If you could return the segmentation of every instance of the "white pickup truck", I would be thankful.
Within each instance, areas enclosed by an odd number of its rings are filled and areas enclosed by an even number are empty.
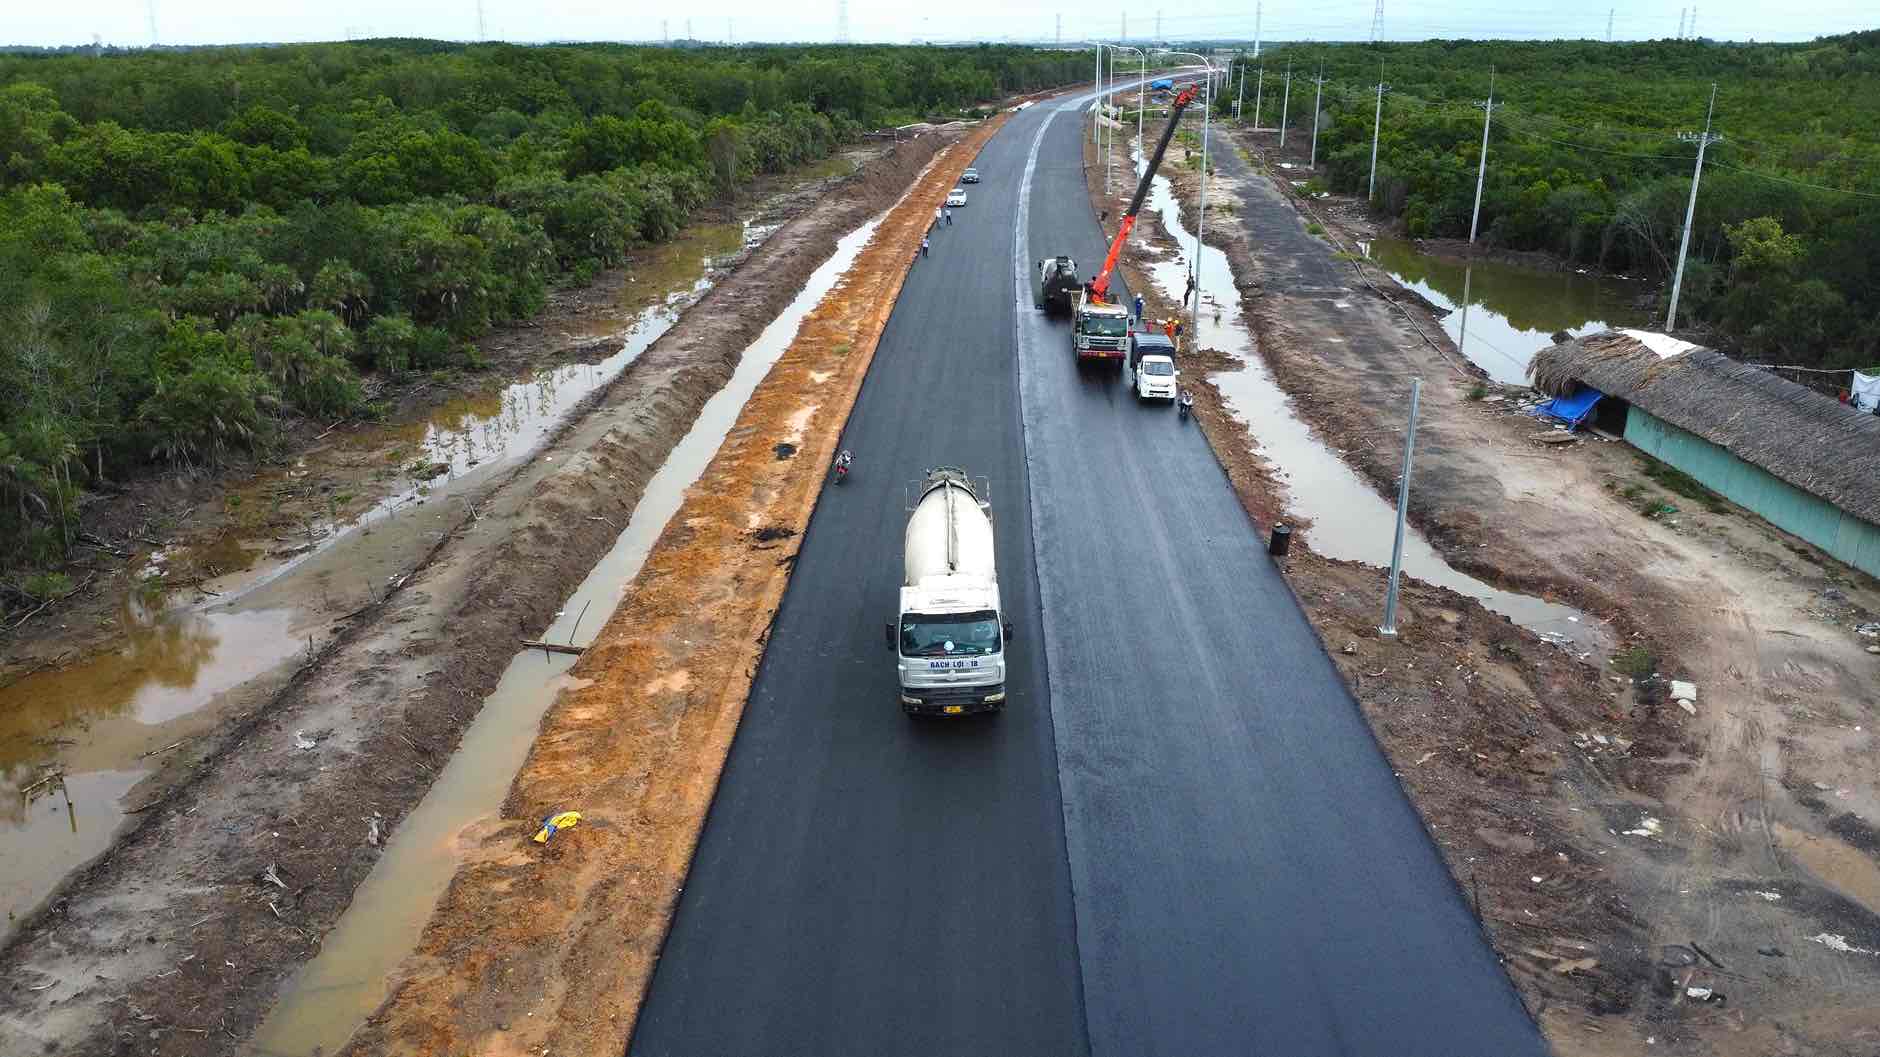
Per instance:
[[[1005,650],[1013,627],[1003,619],[997,582],[990,505],[963,469],[943,467],[929,471],[919,484],[904,538],[904,580],[900,591],[898,620],[886,626],[888,646],[896,652],[901,706],[908,715],[957,715],[1001,709],[1006,701]]]

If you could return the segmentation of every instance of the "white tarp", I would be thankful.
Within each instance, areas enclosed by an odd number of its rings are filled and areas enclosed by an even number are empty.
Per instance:
[[[1873,412],[1880,401],[1880,374],[1870,375],[1855,370],[1852,374],[1851,391],[1851,400],[1863,412]]]
[[[1661,359],[1667,359],[1685,353],[1700,346],[1661,333],[1629,329],[1623,329],[1622,333],[1650,349]]]

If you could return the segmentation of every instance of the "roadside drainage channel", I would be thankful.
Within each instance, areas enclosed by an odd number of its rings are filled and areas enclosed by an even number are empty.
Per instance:
[[[617,378],[717,281],[713,259],[698,262],[702,273],[635,314],[618,336],[618,350],[596,361],[540,369],[502,388],[449,401],[420,423],[369,433],[363,444],[373,447],[408,430],[419,462],[449,467],[383,500],[359,516],[316,526],[317,543],[277,565],[216,580],[218,595],[195,607],[141,602],[136,591],[125,598],[116,619],[122,645],[76,666],[39,672],[0,689],[0,904],[8,913],[0,940],[68,874],[108,849],[129,811],[122,799],[207,721],[198,714],[224,693],[266,675],[306,651],[309,631],[324,639],[330,625],[319,617],[253,598],[259,589],[326,555],[340,540],[403,511],[439,502],[528,458],[582,401]],[[746,249],[759,243],[779,225],[746,225],[741,237]],[[160,576],[172,553],[167,547],[152,554],[141,576]],[[597,629],[606,613],[594,614]]]
[[[1396,511],[1332,450],[1315,438],[1255,350],[1241,311],[1233,270],[1223,251],[1204,244],[1199,265],[1201,289],[1208,303],[1198,314],[1192,344],[1231,355],[1246,365],[1240,370],[1210,375],[1232,413],[1248,426],[1255,454],[1272,464],[1287,486],[1287,508],[1294,516],[1311,520],[1310,545],[1325,557],[1388,568]],[[1407,575],[1475,599],[1487,608],[1580,656],[1606,649],[1609,644],[1605,627],[1572,607],[1492,587],[1451,567],[1413,526],[1406,526],[1402,568]],[[1172,301],[1182,297],[1195,239],[1183,226],[1169,179],[1157,175],[1148,201],[1178,245],[1178,255],[1148,267],[1153,281]]]
[[[526,649],[515,656],[430,790],[391,836],[385,851],[335,927],[324,937],[319,954],[296,975],[256,1034],[251,1051],[263,1057],[300,1057],[336,1053],[389,993],[391,974],[416,945],[424,926],[464,857],[463,837],[478,821],[495,816],[575,658]],[[722,444],[753,392],[791,343],[801,323],[846,272],[881,222],[877,216],[838,241],[836,253],[813,273],[796,299],[746,348],[729,383],[706,402],[693,425],[649,481],[626,526],[608,553],[576,589],[540,640],[585,645],[601,629],[639,571],[656,540]],[[574,643],[578,628],[588,629],[589,636]]]

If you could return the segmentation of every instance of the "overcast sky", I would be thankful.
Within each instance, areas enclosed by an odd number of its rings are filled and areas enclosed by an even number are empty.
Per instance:
[[[691,34],[702,41],[833,40],[837,37],[838,0],[703,0],[689,4],[661,4],[648,0],[482,0],[482,28],[474,0],[68,0],[0,0],[0,43],[57,45],[92,43],[139,47],[155,39],[166,44],[314,41],[371,36],[408,36],[463,40],[654,40]],[[859,41],[1052,39],[1063,15],[1062,39],[1117,38],[1123,33],[1123,5],[1049,3],[1042,0],[951,0],[935,4],[848,0],[849,38]],[[1386,5],[1385,36],[1391,39],[1604,37],[1610,5],[1539,0],[1391,0]],[[1793,40],[1880,26],[1880,4],[1872,0],[1713,0],[1696,8],[1696,33],[1724,39]],[[1264,4],[1264,39],[1353,40],[1369,37],[1373,0],[1273,0]],[[1254,3],[1199,3],[1163,5],[1162,37],[1254,38]],[[1612,26],[1615,39],[1675,37],[1683,10],[1677,2],[1618,5]],[[1155,32],[1156,7],[1129,8],[1129,37],[1148,37]]]

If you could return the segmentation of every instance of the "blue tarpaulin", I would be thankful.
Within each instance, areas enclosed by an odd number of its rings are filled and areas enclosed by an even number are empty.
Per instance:
[[[1571,428],[1578,428],[1587,417],[1604,394],[1600,391],[1591,387],[1583,385],[1570,395],[1552,399],[1537,406],[1535,413],[1563,421]]]
[[[1151,82],[1149,86],[1151,89],[1166,90],[1172,90],[1174,82],[1170,79],[1159,79]]]

